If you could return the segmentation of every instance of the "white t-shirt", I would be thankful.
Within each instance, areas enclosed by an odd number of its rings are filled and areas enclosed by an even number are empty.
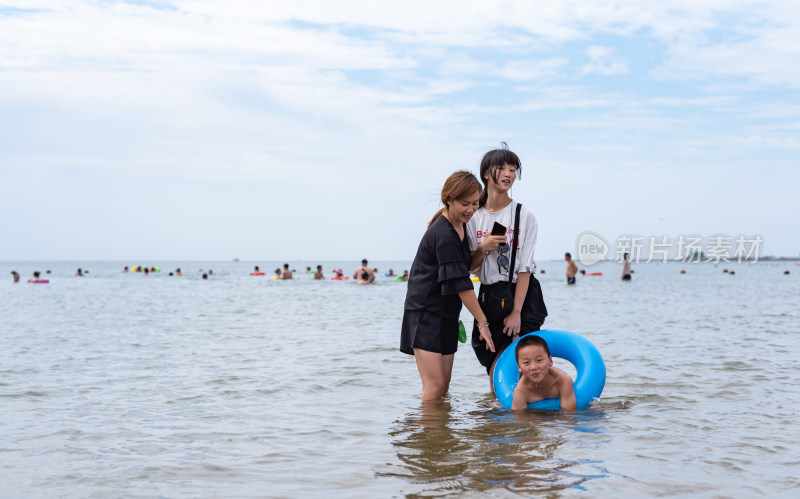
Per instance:
[[[518,202],[512,201],[508,206],[497,212],[490,212],[484,207],[480,208],[471,218],[467,225],[467,234],[469,239],[470,251],[474,252],[486,236],[490,234],[495,221],[507,227],[507,235],[509,244],[513,243],[514,218]],[[523,205],[521,209],[519,225],[520,234],[518,239],[522,244],[517,246],[517,251],[513,276],[513,282],[517,282],[517,273],[522,272],[535,272],[534,250],[537,239],[538,223],[534,215]],[[482,284],[494,284],[498,282],[508,280],[507,270],[498,266],[497,259],[500,253],[496,250],[487,254],[478,272],[478,276]],[[511,246],[505,255],[510,262],[511,256]]]

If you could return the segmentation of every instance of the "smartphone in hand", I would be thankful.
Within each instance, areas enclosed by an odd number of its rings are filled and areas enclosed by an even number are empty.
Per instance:
[[[507,231],[507,228],[501,224],[495,221],[491,232],[492,237],[493,236],[497,236],[506,235]]]

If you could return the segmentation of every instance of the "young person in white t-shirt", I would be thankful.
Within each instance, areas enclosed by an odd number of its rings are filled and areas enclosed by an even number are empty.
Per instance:
[[[486,368],[492,389],[492,379],[495,362],[502,351],[520,335],[539,330],[547,315],[539,283],[535,278],[534,250],[537,238],[538,224],[534,215],[523,205],[520,211],[519,234],[514,236],[514,225],[517,203],[510,197],[509,192],[521,171],[521,163],[517,155],[508,149],[503,142],[501,148],[487,152],[481,162],[479,176],[485,187],[480,202],[480,207],[467,224],[470,247],[472,254],[470,269],[477,274],[481,283],[478,298],[482,308],[497,306],[496,300],[492,305],[492,297],[498,295],[496,287],[505,286],[511,272],[513,304],[504,318],[489,323],[495,351],[490,351],[481,337],[476,324],[473,328],[472,346],[481,364]],[[506,227],[506,235],[491,236],[495,221]],[[516,245],[514,268],[510,270],[511,250]],[[505,242],[508,246],[502,247]]]

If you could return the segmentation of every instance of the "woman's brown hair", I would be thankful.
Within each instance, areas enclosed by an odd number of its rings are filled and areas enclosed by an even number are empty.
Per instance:
[[[465,171],[457,171],[448,177],[443,186],[441,193],[441,200],[444,205],[433,217],[427,226],[429,226],[447,209],[449,202],[465,198],[476,191],[480,194],[483,190],[479,181],[471,172]]]

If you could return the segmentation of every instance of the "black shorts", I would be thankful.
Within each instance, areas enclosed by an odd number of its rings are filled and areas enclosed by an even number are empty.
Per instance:
[[[401,340],[400,351],[413,356],[415,348],[444,355],[456,354],[458,342],[458,317],[447,319],[427,311],[405,310],[401,330]]]
[[[624,276],[623,274],[622,280],[631,280],[631,275],[629,274],[625,274]]]
[[[573,276],[574,277],[567,277],[567,284],[575,284],[576,280],[577,279]]]

